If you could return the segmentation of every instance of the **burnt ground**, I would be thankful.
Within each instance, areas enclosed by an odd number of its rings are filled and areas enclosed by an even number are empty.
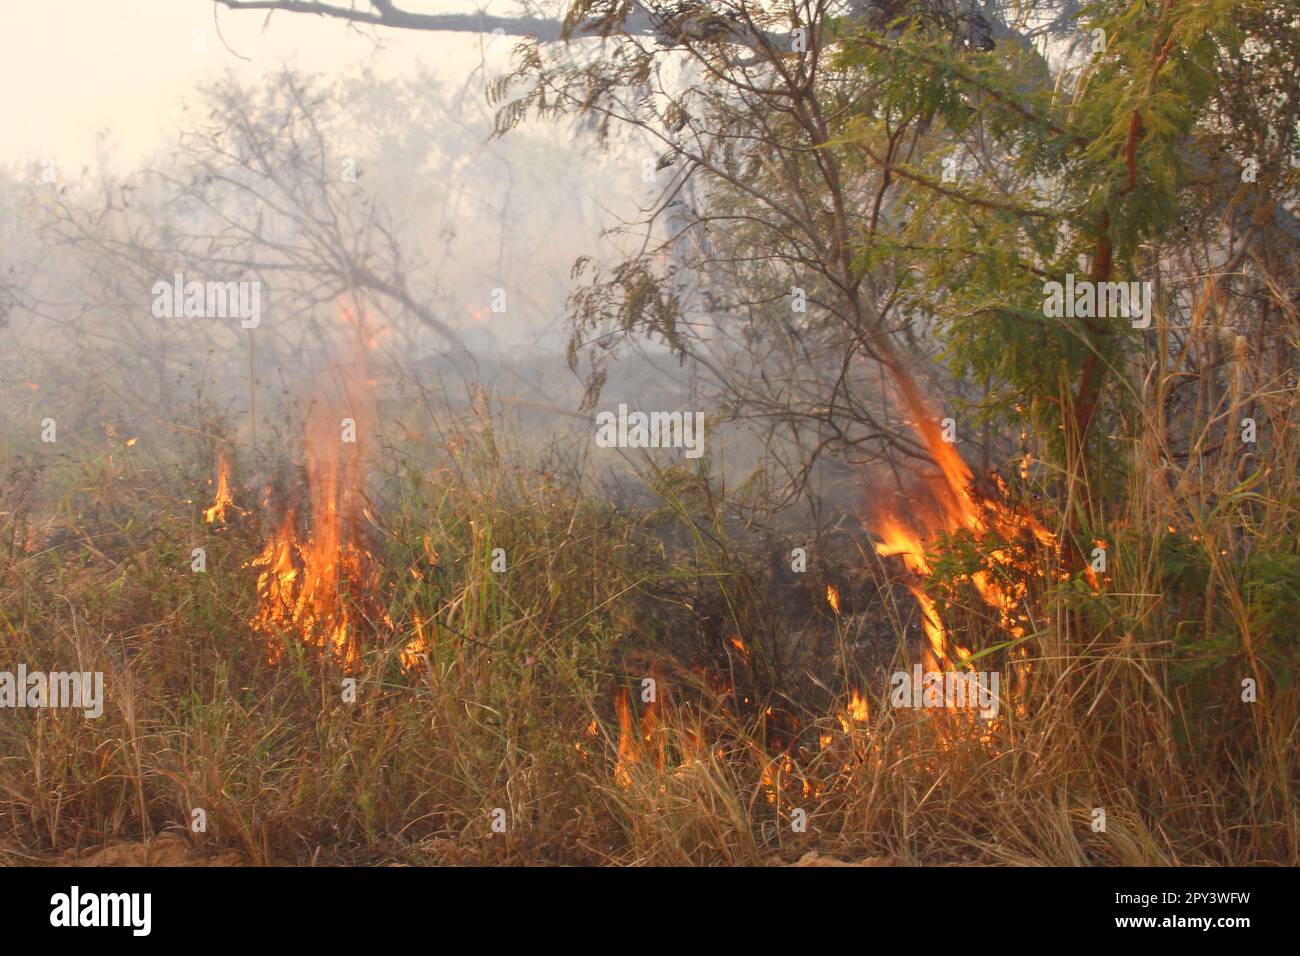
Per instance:
[[[723,697],[738,717],[755,717],[772,707],[765,724],[770,748],[780,749],[796,742],[814,719],[839,711],[854,689],[874,702],[888,686],[888,675],[904,660],[918,660],[924,639],[919,608],[904,582],[906,573],[899,559],[877,559],[872,535],[855,520],[809,544],[769,533],[728,531],[725,578],[706,576],[651,588],[640,599],[653,636],[649,644],[625,654],[624,665],[629,676],[676,668],[678,677],[698,685],[702,702]],[[791,570],[791,550],[799,545],[808,548],[807,569],[800,573]],[[690,546],[674,528],[660,531],[669,548]],[[840,605],[838,614],[830,605],[827,586],[835,589]]]

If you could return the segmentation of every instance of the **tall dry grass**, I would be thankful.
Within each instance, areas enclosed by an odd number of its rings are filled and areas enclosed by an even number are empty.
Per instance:
[[[781,640],[761,559],[726,533],[726,501],[686,471],[647,473],[659,505],[630,511],[601,496],[582,460],[513,453],[522,443],[479,413],[412,444],[386,447],[364,526],[365,543],[385,570],[379,592],[356,607],[382,605],[387,616],[362,620],[365,654],[351,675],[289,637],[279,664],[269,666],[267,640],[246,625],[256,609],[254,557],[275,524],[233,455],[239,513],[216,527],[203,522],[217,426],[169,441],[189,448],[173,460],[112,441],[62,445],[56,460],[37,447],[5,447],[6,506],[0,519],[0,638],[4,666],[104,672],[108,700],[101,720],[59,710],[0,712],[0,846],[7,861],[47,860],[175,830],[200,849],[236,850],[251,863],[760,864],[817,854],[912,864],[1296,864],[1296,491],[1295,396],[1271,383],[1234,401],[1264,410],[1271,437],[1247,460],[1173,473],[1147,422],[1129,425],[1123,485],[1093,496],[1120,504],[1092,517],[1089,532],[1108,543],[1107,583],[1101,591],[1031,573],[1028,636],[983,658],[1025,681],[994,722],[892,708],[881,675],[842,667],[838,684],[802,697],[750,674],[748,707],[682,655],[682,648],[741,634],[753,648]],[[1008,645],[1007,635],[956,602],[945,607],[953,633],[978,650]],[[781,700],[800,721],[790,747],[774,745],[763,708]],[[885,603],[899,635],[916,619],[907,599]],[[842,560],[870,564],[882,581],[899,572],[865,550]],[[723,610],[708,628],[682,609],[701,602]],[[657,674],[660,697],[651,707],[637,695],[643,675]],[[863,623],[834,620],[841,651]],[[400,656],[423,639],[421,665],[404,670]],[[190,549],[207,548],[207,573],[190,572]],[[674,542],[659,532],[665,513],[686,533]],[[1242,677],[1258,680],[1258,702],[1242,702]],[[507,550],[507,573],[491,570],[493,547]],[[847,710],[852,689],[866,697],[866,714]],[[356,702],[343,700],[343,678],[357,680]],[[206,832],[192,832],[193,810],[206,812]],[[626,690],[630,706],[622,722],[615,699]],[[894,665],[911,664],[900,641]],[[507,830],[492,832],[498,807]]]

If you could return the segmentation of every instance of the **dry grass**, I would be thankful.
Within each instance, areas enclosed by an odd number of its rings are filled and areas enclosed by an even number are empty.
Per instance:
[[[32,471],[41,450],[9,448],[0,569],[0,621],[5,665],[104,672],[108,703],[99,721],[68,711],[7,710],[0,721],[0,851],[8,861],[42,860],[165,833],[256,863],[757,864],[819,856],[927,864],[1297,864],[1297,855],[1295,635],[1296,490],[1294,396],[1272,396],[1273,439],[1246,470],[1184,476],[1176,494],[1150,474],[1160,451],[1134,441],[1122,507],[1090,529],[1113,543],[1109,585],[1098,595],[1075,582],[1033,591],[1033,631],[1000,666],[1030,673],[1026,691],[989,726],[888,706],[887,687],[846,671],[836,707],[799,711],[801,729],[793,749],[768,745],[759,702],[744,708],[667,650],[744,631],[757,647],[764,613],[749,561],[709,523],[722,504],[690,498],[683,476],[664,506],[695,532],[686,546],[665,546],[645,514],[623,514],[592,493],[586,481],[507,458],[482,418],[404,453],[379,485],[367,541],[385,570],[379,596],[392,624],[368,621],[355,704],[342,700],[343,670],[289,638],[280,664],[268,666],[266,642],[245,625],[255,611],[254,572],[246,567],[274,523],[245,492],[236,500],[251,511],[214,528],[200,519],[213,447],[201,438],[191,458],[167,464],[122,449],[82,448]],[[664,587],[728,609],[723,630],[682,635],[690,620],[664,610]],[[635,734],[622,734],[614,700],[620,687],[632,689],[630,720],[645,720],[635,692],[653,666],[664,696]],[[403,671],[398,656],[418,632],[429,648],[419,670]],[[850,685],[866,689],[868,717],[849,721],[842,712]],[[968,619],[961,636],[978,648],[1007,640]],[[1241,703],[1241,677],[1259,677],[1259,703]],[[190,547],[207,548],[208,572],[190,573]],[[494,546],[510,555],[507,574],[489,569]],[[189,832],[193,809],[206,810],[207,832]],[[493,809],[505,809],[507,832],[492,832]],[[1105,809],[1105,832],[1093,832],[1093,808]],[[897,631],[915,611],[897,603]]]

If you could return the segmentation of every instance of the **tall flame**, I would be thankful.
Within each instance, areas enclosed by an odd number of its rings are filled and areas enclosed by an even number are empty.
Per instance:
[[[660,770],[664,769],[666,757],[662,735],[656,732],[659,724],[659,704],[655,701],[649,702],[641,715],[639,723],[633,719],[627,688],[622,688],[615,700],[615,707],[619,725],[619,738],[617,759],[614,770],[614,779],[617,785],[625,789],[632,784],[631,767],[653,758],[653,764]],[[657,669],[653,669],[657,687],[659,683]]]
[[[217,470],[217,485],[212,506],[204,511],[205,521],[210,524],[219,521],[224,523],[226,519],[226,509],[233,504],[233,498],[229,489],[229,474],[230,470],[228,458],[224,453],[218,453]]]
[[[877,534],[881,539],[875,547],[880,556],[901,556],[905,567],[911,574],[907,588],[916,600],[921,612],[922,624],[932,658],[928,663],[945,666],[951,662],[951,649],[934,603],[925,593],[918,582],[928,578],[932,571],[926,558],[923,540],[917,532],[892,517],[886,516],[878,523]],[[959,647],[957,653],[965,657],[969,652]]]
[[[284,649],[280,637],[287,632],[320,649],[350,670],[358,661],[360,651],[354,608],[364,607],[368,618],[387,621],[386,614],[374,604],[373,593],[378,583],[378,568],[371,554],[359,543],[362,467],[360,448],[352,432],[369,423],[370,396],[364,366],[366,332],[363,316],[354,320],[345,310],[344,318],[357,334],[356,360],[341,367],[337,390],[323,389],[311,406],[306,428],[305,459],[310,519],[304,534],[299,533],[296,511],[288,511],[273,536],[249,566],[260,569],[257,585],[260,609],[249,624],[268,639],[269,661],[277,663]]]
[[[614,780],[622,788],[628,788],[632,782],[629,767],[640,761],[640,748],[637,743],[635,725],[631,714],[627,691],[624,687],[616,699],[615,704],[619,727],[618,755],[614,770]]]
[[[918,429],[940,472],[928,482],[941,512],[920,530],[888,513],[878,516],[876,552],[882,556],[901,556],[910,578],[907,586],[920,607],[923,628],[927,638],[929,665],[946,667],[966,660],[971,651],[950,641],[931,597],[924,592],[923,583],[934,573],[926,557],[926,536],[941,532],[968,531],[985,544],[984,555],[989,566],[1015,567],[1022,572],[1027,571],[1025,556],[1013,554],[1011,549],[997,543],[1016,541],[1023,532],[1029,532],[1039,544],[1055,548],[1056,538],[1029,514],[975,494],[971,472],[952,443],[943,440],[942,433],[926,412],[920,394],[914,391],[906,396],[913,410],[921,412]],[[1027,591],[1023,583],[1004,584],[986,570],[972,573],[969,579],[984,603],[997,612],[1000,626],[1014,637],[1023,636],[1026,619],[1019,607]]]

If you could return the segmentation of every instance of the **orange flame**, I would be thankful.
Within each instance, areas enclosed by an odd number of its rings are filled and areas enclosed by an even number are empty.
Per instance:
[[[838,590],[834,585],[828,584],[826,590],[827,602],[837,616],[840,614],[841,609],[840,596]]]
[[[640,756],[636,740],[634,725],[630,710],[627,690],[623,689],[615,701],[620,733],[617,758],[614,771],[614,778],[617,785],[625,789],[631,786],[632,780],[629,767],[639,762]]]
[[[1020,609],[1028,588],[1022,583],[1004,584],[990,572],[996,567],[1013,568],[1022,572],[1029,571],[1027,557],[997,543],[1015,541],[1026,531],[1041,545],[1056,548],[1056,537],[1028,514],[996,501],[975,496],[972,475],[953,444],[944,441],[938,428],[927,417],[918,428],[941,474],[928,482],[942,513],[925,529],[926,533],[968,531],[990,545],[983,550],[989,570],[973,572],[969,579],[984,603],[998,614],[999,625],[1014,637],[1023,636],[1028,619]],[[878,519],[876,552],[882,556],[901,556],[911,579],[907,586],[919,605],[932,665],[948,666],[955,660],[960,664],[971,655],[968,649],[951,643],[941,621],[934,601],[923,591],[923,583],[934,573],[926,556],[926,545],[922,532],[885,513]],[[914,408],[921,408],[919,395],[914,395]]]
[[[229,463],[225,453],[219,453],[217,465],[217,485],[213,505],[204,511],[205,521],[210,524],[220,520],[224,525],[226,518],[226,508],[234,504],[229,488]]]
[[[400,654],[400,658],[403,670],[408,671],[416,670],[423,665],[425,656],[430,652],[430,646],[423,629],[423,623],[418,613],[413,613],[413,621],[416,632],[416,637],[407,643]]]
[[[311,522],[305,536],[300,536],[294,510],[287,512],[277,531],[248,566],[261,569],[257,583],[259,610],[249,624],[267,639],[270,662],[277,663],[283,650],[282,636],[287,632],[316,647],[350,670],[358,662],[360,649],[354,611],[363,610],[363,619],[392,624],[373,596],[380,575],[373,557],[356,539],[360,511],[362,468],[359,445],[344,439],[343,419],[364,423],[369,403],[364,367],[365,320],[354,323],[359,343],[356,362],[342,368],[341,395],[319,396],[308,416],[305,452]],[[427,648],[421,626],[417,621],[417,640],[402,653],[403,664],[410,669]]]
[[[868,709],[866,699],[860,694],[858,690],[854,689],[851,694],[848,713],[851,720],[857,722],[865,722],[868,718]]]
[[[359,649],[345,597],[349,591],[363,592],[365,584],[376,584],[369,553],[342,538],[337,510],[314,522],[313,530],[304,540],[298,536],[293,512],[288,513],[277,532],[249,566],[262,569],[256,584],[261,606],[249,625],[272,640],[269,649],[271,663],[277,663],[283,648],[273,639],[286,630],[330,653],[348,669],[357,663]]]
[[[839,715],[839,722],[845,734],[851,733],[854,724],[862,724],[868,722],[869,714],[867,699],[856,689],[852,689],[847,710]],[[830,738],[823,735],[820,741],[823,749],[829,744]]]
[[[664,769],[666,756],[662,734],[657,733],[659,718],[657,701],[649,702],[642,714],[638,725],[632,715],[627,689],[623,688],[614,702],[619,724],[619,736],[618,753],[614,771],[614,778],[617,785],[626,790],[632,783],[630,767],[645,762],[649,756],[653,756],[653,763],[660,770]],[[656,685],[660,683],[657,671],[652,671],[655,675]]]
[[[922,581],[930,576],[932,572],[925,555],[924,545],[920,536],[910,528],[891,518],[883,518],[877,531],[881,540],[876,546],[877,553],[883,556],[901,556],[905,567],[912,573],[913,579]],[[940,621],[935,605],[918,584],[908,582],[907,588],[916,600],[921,611],[922,624],[934,663],[946,665],[951,659],[946,633]]]

